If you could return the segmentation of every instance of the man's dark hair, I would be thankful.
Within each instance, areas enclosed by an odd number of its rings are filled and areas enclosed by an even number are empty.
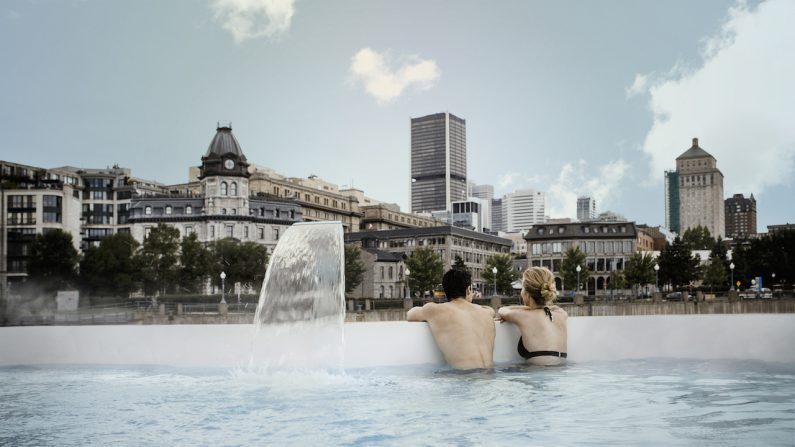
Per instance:
[[[459,298],[464,298],[466,295],[466,289],[471,286],[471,274],[464,270],[451,269],[444,274],[442,281],[443,289],[448,300]]]

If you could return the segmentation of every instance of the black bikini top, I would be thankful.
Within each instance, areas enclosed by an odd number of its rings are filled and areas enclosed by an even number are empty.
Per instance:
[[[519,355],[524,358],[527,359],[534,357],[543,356],[554,356],[563,358],[567,358],[567,353],[564,353],[556,351],[538,351],[530,352],[524,347],[522,337],[520,336],[517,348]],[[544,312],[549,319],[553,322],[553,317],[551,311],[548,306],[543,307]]]

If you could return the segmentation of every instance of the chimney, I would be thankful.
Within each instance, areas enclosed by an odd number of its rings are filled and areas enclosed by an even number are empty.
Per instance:
[[[693,147],[698,147],[698,138],[694,138],[693,137],[692,142]]]

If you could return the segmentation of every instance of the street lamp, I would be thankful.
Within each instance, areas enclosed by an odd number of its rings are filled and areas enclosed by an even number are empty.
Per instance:
[[[734,291],[735,289],[735,285],[733,279],[733,271],[735,267],[735,265],[732,261],[729,266],[730,267],[731,277],[731,290]]]
[[[771,288],[774,284],[775,286],[775,279],[776,275],[773,271],[772,276]]]
[[[578,265],[576,266],[577,278],[577,290],[579,293],[580,289],[580,274],[581,270],[582,270],[580,265]]]
[[[656,289],[658,293],[659,291],[659,270],[660,268],[658,264],[655,264],[654,267],[655,272],[656,276]]]
[[[223,271],[220,273],[221,285],[222,293],[221,304],[226,304],[225,297],[225,285],[224,287],[226,275]]]
[[[408,297],[411,298],[410,287],[409,289],[408,283],[409,285],[408,276],[410,275],[410,271],[407,267],[404,271],[404,273],[406,277],[406,286],[408,294]]]
[[[494,280],[494,294],[496,297],[497,293],[497,288],[496,275],[498,270],[496,266],[495,265],[492,269],[493,276]]]

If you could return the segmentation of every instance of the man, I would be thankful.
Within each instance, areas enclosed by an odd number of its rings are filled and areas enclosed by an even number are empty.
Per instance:
[[[493,364],[493,351],[495,335],[494,310],[489,307],[472,304],[471,276],[467,271],[452,269],[443,276],[443,286],[448,302],[439,304],[429,302],[423,306],[410,309],[407,314],[408,321],[427,321],[437,344],[448,364],[457,369],[491,368]]]

